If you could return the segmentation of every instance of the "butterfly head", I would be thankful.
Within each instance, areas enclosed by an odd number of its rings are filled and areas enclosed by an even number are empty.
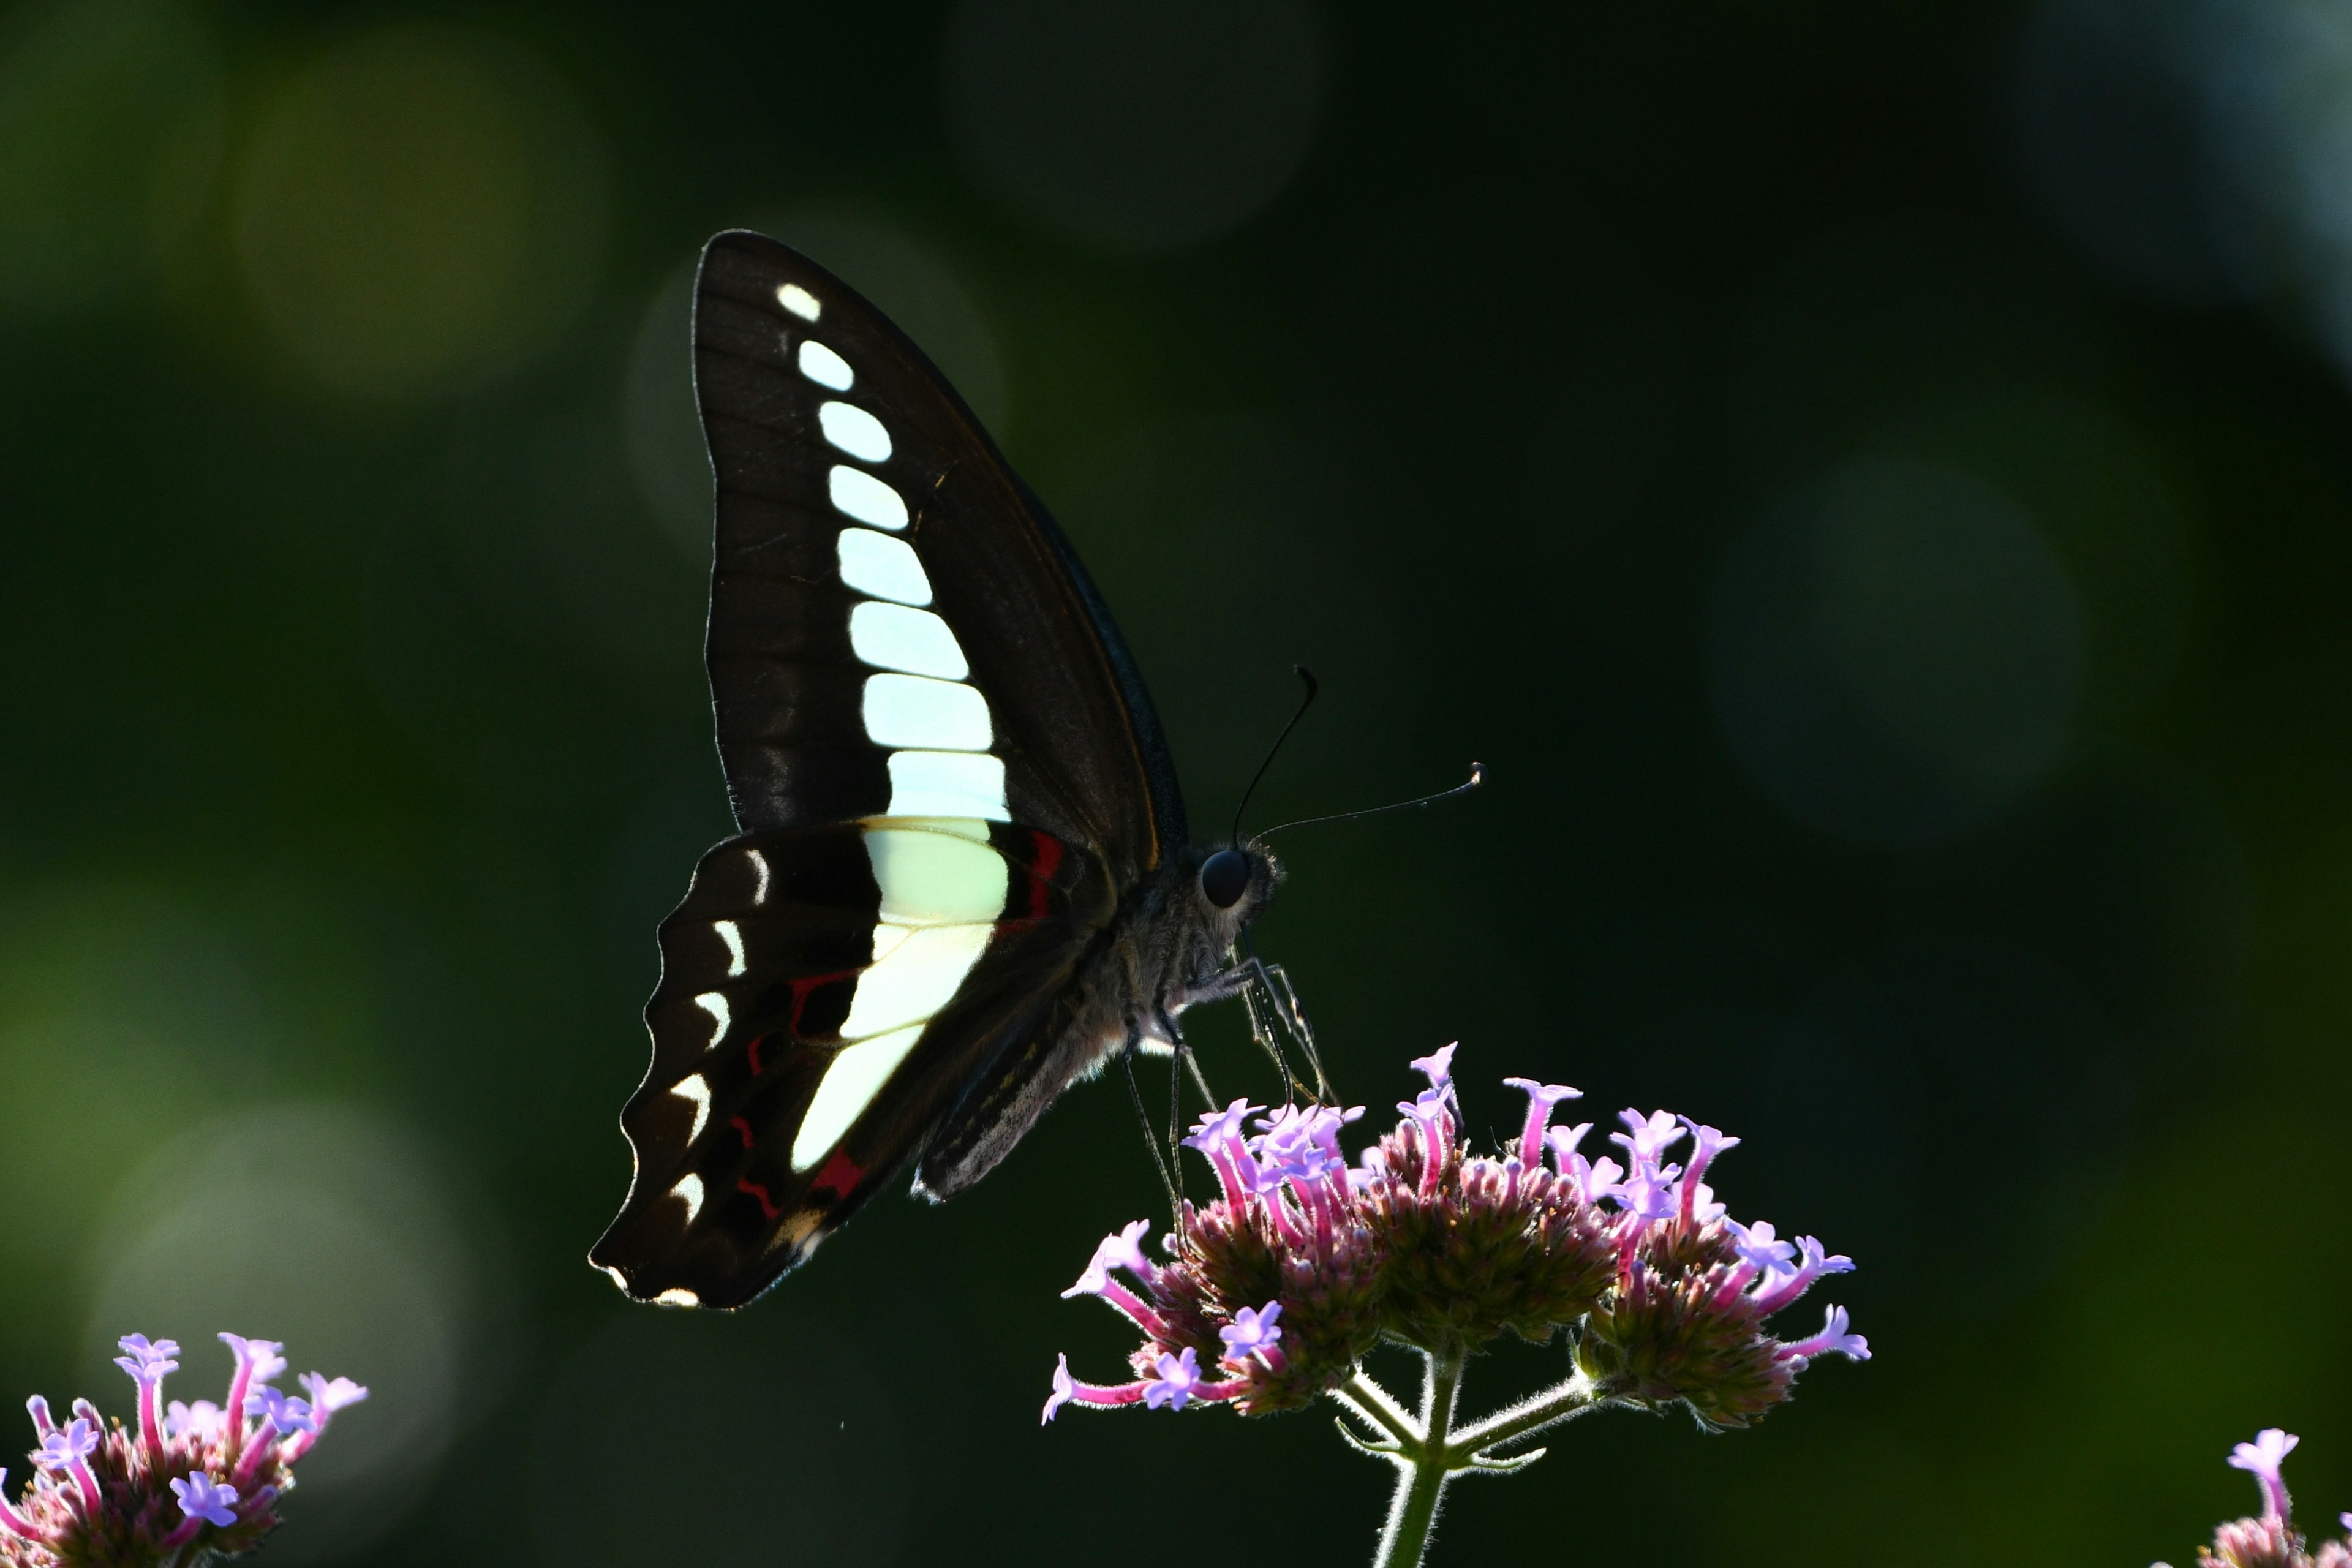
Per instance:
[[[1195,878],[1195,891],[1212,921],[1236,937],[1268,904],[1282,876],[1281,868],[1265,849],[1254,843],[1235,843],[1209,854],[1200,861]]]

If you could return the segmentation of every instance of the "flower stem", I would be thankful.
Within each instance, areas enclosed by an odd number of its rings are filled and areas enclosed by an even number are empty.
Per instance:
[[[1418,1568],[1425,1555],[1444,1489],[1451,1479],[1454,1455],[1449,1436],[1467,1352],[1460,1346],[1447,1346],[1439,1352],[1424,1353],[1427,1363],[1423,1391],[1420,1442],[1409,1446],[1397,1459],[1398,1481],[1388,1521],[1374,1559],[1373,1568]]]
[[[1619,1402],[1606,1388],[1580,1373],[1528,1399],[1461,1429],[1455,1436],[1454,1447],[1462,1455],[1473,1455],[1529,1435],[1537,1431]]]

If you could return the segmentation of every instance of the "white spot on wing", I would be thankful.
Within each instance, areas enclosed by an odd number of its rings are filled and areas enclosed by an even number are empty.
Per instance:
[[[804,339],[797,352],[797,364],[803,375],[813,382],[836,391],[847,391],[854,384],[854,374],[847,363],[831,348],[813,339]]]
[[[877,746],[977,752],[988,750],[993,741],[988,705],[975,688],[960,683],[898,674],[877,674],[866,678],[861,713],[868,738]]]
[[[845,585],[871,596],[918,606],[929,605],[932,597],[930,584],[913,549],[904,541],[867,529],[843,529],[836,543],[840,574]]]
[[[876,667],[960,681],[971,672],[962,650],[945,621],[931,612],[891,603],[869,600],[856,605],[851,612],[849,628],[853,650],[861,660]]]
[[[695,1118],[688,1141],[689,1144],[699,1137],[709,1119],[711,1105],[711,1093],[708,1081],[698,1074],[680,1080],[668,1090],[673,1095],[687,1100],[695,1106]]]
[[[904,500],[890,485],[863,470],[835,464],[828,474],[829,499],[837,510],[856,520],[894,531],[904,530],[909,519]]]
[[[808,291],[796,284],[787,283],[778,286],[776,298],[783,309],[805,321],[813,322],[818,319],[821,310],[818,300]]]
[[[763,854],[756,849],[747,851],[747,856],[755,869],[758,879],[752,896],[753,904],[764,904],[771,884],[771,870]]]
[[[732,920],[723,920],[713,922],[713,929],[724,943],[730,952],[730,963],[727,973],[730,977],[742,976],[746,972],[746,953],[740,928]]]
[[[699,1175],[690,1173],[678,1179],[667,1195],[682,1199],[687,1208],[686,1223],[690,1226],[698,1215],[705,1199],[704,1184]]]
[[[905,750],[893,752],[887,762],[892,790],[887,814],[892,816],[950,816],[1009,821],[1003,762],[992,756],[980,753]]]
[[[797,1131],[790,1158],[795,1173],[810,1170],[821,1162],[872,1101],[898,1065],[919,1039],[924,1029],[919,1024],[847,1047],[834,1058]]]
[[[683,1288],[673,1288],[663,1291],[654,1299],[656,1303],[670,1306],[693,1307],[700,1305],[698,1295],[692,1290]]]
[[[694,999],[695,1004],[711,1016],[714,1021],[714,1029],[707,1048],[715,1048],[724,1038],[730,1026],[730,1014],[727,997],[722,994],[713,992],[698,994]]]
[[[889,435],[878,419],[862,408],[840,401],[827,401],[820,405],[818,414],[820,427],[826,440],[839,449],[863,461],[877,464],[888,458],[893,449]]]

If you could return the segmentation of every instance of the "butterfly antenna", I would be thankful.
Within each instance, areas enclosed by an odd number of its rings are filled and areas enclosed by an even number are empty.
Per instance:
[[[1254,837],[1261,840],[1295,828],[1334,822],[1361,819],[1416,807],[1423,807],[1465,794],[1480,786],[1485,781],[1484,764],[1473,762],[1469,777],[1465,783],[1440,792],[1377,807],[1294,821],[1264,830]]]
[[[1304,665],[1294,665],[1294,673],[1302,680],[1305,689],[1301,701],[1265,756],[1240,800],[1234,815],[1228,843],[1238,848],[1242,818],[1255,791],[1292,731],[1319,694],[1319,683],[1312,672]]]

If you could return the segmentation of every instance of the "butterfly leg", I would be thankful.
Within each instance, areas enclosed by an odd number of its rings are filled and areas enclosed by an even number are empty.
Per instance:
[[[1337,1096],[1321,1062],[1313,1030],[1284,969],[1258,959],[1244,942],[1244,959],[1232,970],[1250,1014],[1253,1031],[1262,1047],[1275,1059],[1286,1080],[1286,1094],[1307,1093],[1318,1103],[1338,1104]],[[1286,1033],[1301,1047],[1317,1081],[1311,1091],[1292,1074],[1279,1038]],[[1270,1013],[1277,1027],[1267,1023],[1264,1014]]]
[[[1168,1121],[1166,1130],[1166,1147],[1168,1163],[1171,1169],[1181,1173],[1180,1131],[1181,1127],[1181,1094],[1184,1067],[1192,1055],[1173,1016],[1163,1008],[1158,1011],[1156,1027],[1171,1047]]]
[[[1216,976],[1216,996],[1240,995],[1244,1002],[1254,1040],[1276,1066],[1284,1086],[1285,1103],[1295,1104],[1299,1094],[1312,1094],[1292,1071],[1281,1038],[1281,1032],[1268,1017],[1272,995],[1262,985],[1265,966],[1257,960],[1244,931],[1238,945],[1242,958],[1228,952],[1228,966]]]
[[[1121,1058],[1131,1100],[1170,1205],[1171,1223],[1181,1226],[1181,1209],[1180,1194],[1167,1156],[1163,1154],[1159,1140],[1159,1133],[1146,1107],[1136,1075],[1135,1064],[1142,1041],[1141,1030],[1131,1026]]]
[[[1302,1047],[1315,1074],[1321,1102],[1335,1105],[1339,1101],[1321,1062],[1314,1031],[1286,971],[1279,965],[1259,964],[1260,977],[1270,994],[1276,995],[1282,1014]]]

